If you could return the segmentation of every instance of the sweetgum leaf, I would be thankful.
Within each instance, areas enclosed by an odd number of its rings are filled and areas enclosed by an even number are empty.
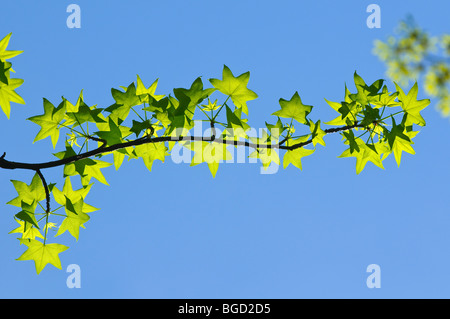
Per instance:
[[[37,173],[33,176],[30,186],[23,182],[15,180],[11,180],[19,196],[6,203],[17,207],[22,207],[22,202],[26,203],[26,204],[30,205],[34,202],[36,203],[44,200],[46,196],[44,188],[42,182]]]
[[[30,205],[22,201],[21,205],[22,211],[21,211],[15,215],[15,217],[25,222],[31,223],[33,225],[37,228],[39,229],[38,223],[36,219],[35,218],[35,211],[37,204],[38,203],[34,202]]]
[[[311,112],[313,106],[303,104],[299,95],[298,92],[295,92],[290,101],[288,101],[281,98],[279,101],[282,109],[272,114],[273,115],[285,118],[290,118],[294,119],[300,123],[307,124],[306,116]]]
[[[222,76],[222,80],[216,79],[209,79],[210,83],[218,90],[224,94],[229,96],[232,100],[236,107],[241,108],[245,114],[248,114],[248,108],[246,103],[251,100],[257,99],[258,95],[254,92],[247,88],[248,80],[249,82],[250,72],[243,73],[237,77],[235,77],[229,68],[225,64],[224,66]]]
[[[417,100],[418,90],[417,81],[410,90],[406,96],[403,90],[398,84],[394,82],[399,94],[398,98],[402,105],[403,110],[406,112],[407,116],[405,123],[406,127],[412,124],[416,124],[422,126],[427,125],[420,112],[431,103],[429,99]]]
[[[16,221],[18,222],[20,226],[9,232],[8,234],[17,233],[22,234],[22,239],[34,239],[37,237],[44,239],[44,238],[38,229],[32,225],[32,223],[17,219]]]
[[[6,50],[7,47],[9,43],[12,33],[7,34],[1,41],[0,39],[0,59],[4,60],[12,58],[24,52],[22,51],[14,51]]]
[[[149,100],[148,95],[149,95],[153,98],[158,101],[164,97],[164,95],[156,95],[155,93],[157,86],[158,82],[158,78],[151,84],[149,88],[146,88],[138,74],[137,76],[137,82],[136,93],[140,98],[142,102],[149,102]]]
[[[83,212],[83,198],[74,203],[68,198],[66,196],[66,206],[65,204],[66,217],[59,228],[57,233],[55,237],[60,235],[67,231],[77,240],[79,239],[79,232],[81,226],[82,228],[84,224],[91,218],[87,214]]]
[[[34,260],[37,274],[39,274],[44,268],[49,263],[56,267],[56,268],[61,269],[61,264],[59,254],[60,253],[68,249],[69,247],[59,244],[44,244],[37,240],[26,239],[21,241],[24,244],[29,248],[16,260]]]
[[[59,136],[60,130],[58,126],[64,118],[66,109],[66,105],[63,101],[56,109],[53,104],[44,98],[43,101],[44,111],[44,115],[34,116],[27,119],[41,126],[41,128],[33,142],[38,141],[50,136],[52,141],[53,146],[55,149]]]
[[[284,154],[283,161],[283,167],[285,168],[289,166],[289,164],[291,164],[296,167],[302,170],[302,164],[301,159],[314,153],[315,149],[307,149],[303,147],[300,147],[293,150],[289,150]],[[305,136],[297,139],[288,139],[286,143],[286,146],[292,146],[307,141],[308,137],[309,136]]]

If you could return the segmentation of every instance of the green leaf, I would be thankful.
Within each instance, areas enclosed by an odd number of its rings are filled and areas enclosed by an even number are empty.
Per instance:
[[[190,100],[187,96],[180,92],[176,98],[171,96],[169,98],[169,102],[171,106],[168,110],[168,117],[171,122],[171,124],[167,131],[169,135],[176,129],[182,129],[177,131],[185,132],[189,131],[194,125],[194,122],[191,120],[193,115],[193,107],[189,107]],[[176,131],[175,133],[179,135]]]
[[[282,122],[281,121],[279,117],[275,125],[265,122],[266,126],[270,133],[271,139],[272,140],[278,140],[281,135],[287,128],[288,127],[283,126]]]
[[[410,131],[406,128],[403,129],[405,130],[401,132],[401,135],[405,135],[406,138],[400,136],[400,134],[394,133],[396,135],[394,139],[391,138],[392,143],[388,143],[391,150],[391,152],[386,153],[382,156],[384,160],[390,153],[394,153],[395,159],[398,166],[400,166],[402,154],[402,152],[406,152],[414,155],[415,151],[411,145],[413,145],[412,139],[418,134],[418,131]],[[401,130],[402,125],[397,125],[397,130]]]
[[[54,147],[55,148],[58,141],[59,135],[60,130],[58,126],[63,119],[65,115],[65,103],[63,102],[55,109],[54,105],[44,98],[43,100],[44,110],[44,115],[34,116],[27,119],[41,126],[41,128],[33,142],[38,141],[50,136]]]
[[[360,149],[354,135],[353,130],[349,130],[351,131],[343,132],[342,134],[347,140],[346,144],[347,144],[350,146],[349,151],[350,149],[350,153],[351,153],[355,152],[353,151],[360,152]]]
[[[405,128],[403,124],[401,124],[397,125],[394,118],[392,116],[392,127],[391,131],[385,130],[385,132],[384,136],[387,138],[389,146],[392,148],[395,141],[399,138],[403,139],[408,142],[412,142],[411,141],[408,136],[404,134]]]
[[[74,203],[68,198],[66,196],[66,206],[65,204],[66,217],[59,228],[57,233],[55,237],[60,235],[67,231],[77,240],[79,239],[79,231],[80,227],[84,227],[84,223],[85,223],[91,218],[87,214],[83,212],[83,198]]]
[[[213,103],[208,97],[208,104],[206,105],[201,105],[203,106],[202,110],[207,111],[213,111],[219,108],[221,106],[217,104],[217,98]]]
[[[106,185],[109,185],[100,170],[100,169],[105,168],[111,166],[111,164],[103,161],[90,159],[91,158],[85,158],[65,165],[64,170],[64,177],[69,176],[73,176],[79,174],[82,178],[83,185],[89,184],[91,178],[95,178],[100,182]],[[53,154],[60,159],[65,159],[77,155],[70,145],[66,143],[66,151]]]
[[[354,75],[354,79],[355,85],[357,89],[357,94],[350,94],[349,96],[352,100],[357,102],[362,105],[366,105],[379,98],[379,93],[378,93],[381,88],[383,84],[384,80],[381,79],[374,82],[371,86],[367,86],[363,79],[355,72]]]
[[[102,118],[101,112],[104,110],[100,108],[95,108],[95,106],[89,107],[83,100],[83,96],[81,92],[78,100],[76,105],[74,106],[67,100],[63,98],[66,103],[67,112],[66,115],[67,122],[65,124],[66,126],[71,125],[75,123],[75,127],[82,124],[86,122],[97,123],[103,123],[107,122]],[[71,110],[73,111],[69,111],[69,107]]]
[[[281,98],[279,101],[282,109],[272,114],[281,117],[286,118],[290,118],[294,119],[300,123],[307,124],[306,116],[311,112],[313,106],[303,104],[299,95],[298,92],[295,92],[290,101],[288,101]]]
[[[21,204],[22,211],[21,211],[15,215],[15,217],[25,222],[31,223],[33,225],[37,228],[39,229],[38,223],[36,219],[35,218],[35,211],[37,204],[38,203],[34,202],[30,205],[22,201]]]
[[[350,120],[354,120],[356,118],[356,114],[359,110],[358,106],[356,104],[350,97],[351,94],[346,85],[345,86],[345,97],[343,102],[333,102],[326,99],[325,100],[329,106],[331,106],[336,112],[340,112],[341,106],[342,108],[345,104],[350,110],[350,114],[349,112],[346,117],[339,116],[333,120],[328,122],[323,123],[329,125],[337,125],[335,126],[347,125],[347,121],[348,117],[352,117],[351,118]]]
[[[68,249],[68,247],[60,244],[44,244],[37,240],[33,240],[27,239],[21,241],[29,248],[16,260],[34,260],[37,273],[38,274],[43,270],[46,265],[50,263],[57,268],[61,270],[61,263],[58,254]]]
[[[416,124],[422,126],[427,125],[420,112],[422,110],[430,104],[430,99],[417,100],[418,90],[417,81],[410,90],[406,96],[404,92],[401,87],[394,82],[396,86],[397,90],[399,94],[398,98],[402,105],[403,110],[408,114],[406,119],[405,126],[408,126],[412,124]]]
[[[200,103],[206,98],[214,92],[217,89],[213,88],[203,89],[203,83],[200,76],[191,85],[190,89],[178,88],[173,90],[176,97],[180,100],[180,95],[183,95],[189,99],[188,108],[190,111],[194,110],[196,105]]]
[[[360,125],[365,126],[367,126],[381,119],[379,111],[381,111],[377,108],[373,108],[369,105],[367,105],[364,109],[363,113],[364,117],[360,124]]]
[[[66,177],[64,185],[61,192],[57,187],[54,187],[52,193],[56,202],[62,206],[66,206],[67,198],[73,203],[76,203],[83,199],[83,203],[82,212],[87,213],[92,212],[98,210],[98,209],[84,202],[85,198],[89,192],[93,184],[92,183],[74,191],[72,187],[71,181],[70,177]]]
[[[138,95],[136,95],[136,88],[134,83],[132,83],[127,87],[125,92],[112,88],[111,93],[116,102],[116,103],[112,105],[105,109],[106,111],[111,112],[110,118],[111,117],[119,123],[126,119],[132,107],[143,103]]]
[[[159,160],[164,163],[166,154],[167,156],[167,148],[163,141],[158,143],[147,143],[135,146],[135,152],[137,156],[142,158],[147,169],[151,171],[154,160]]]
[[[132,126],[130,130],[131,132],[135,133],[136,137],[138,137],[140,133],[144,130],[148,130],[149,129],[153,126],[150,120],[140,121],[138,121],[132,120]]]
[[[29,205],[33,205],[33,202],[37,203],[45,199],[46,195],[42,182],[37,173],[33,176],[30,186],[23,182],[15,180],[11,180],[19,196],[6,203],[17,207],[22,207],[22,202],[23,202]]]
[[[169,118],[168,112],[157,112],[155,115],[156,119],[166,128],[171,124],[171,120]]]
[[[322,146],[326,146],[325,142],[323,139],[323,138],[326,134],[320,127],[320,120],[318,120],[315,124],[314,122],[310,120],[309,123],[310,130],[312,134],[312,142],[315,147],[317,143],[321,144]]]
[[[3,62],[5,61],[0,60],[0,82],[7,85],[9,84],[10,72],[12,64],[8,62]]]
[[[225,146],[227,145],[223,143],[200,141],[194,141],[196,142],[185,143],[184,146],[191,150],[195,153],[191,161],[191,166],[193,166],[206,162],[208,166],[213,177],[215,177],[218,170],[219,164],[224,160],[232,160],[232,155]]]
[[[398,91],[393,93],[388,92],[387,86],[383,86],[382,94],[379,95],[377,100],[375,100],[371,101],[371,103],[378,107],[391,107],[400,106],[400,104],[396,99],[398,95]]]
[[[148,107],[143,108],[143,110],[150,111],[155,113],[154,117],[161,122],[161,123],[166,129],[171,123],[171,119],[169,118],[169,114],[168,109],[173,107],[172,106],[172,102],[171,104],[170,101],[169,97],[165,97],[158,101],[154,99],[151,100]],[[171,110],[171,116],[172,114],[172,110]]]
[[[10,116],[10,102],[21,104],[26,104],[22,97],[17,94],[14,90],[23,84],[24,80],[15,78],[8,78],[7,80],[8,84],[6,84],[2,81],[0,81],[0,106],[9,120]]]
[[[155,93],[157,86],[158,82],[158,78],[151,84],[149,88],[146,88],[139,76],[138,74],[137,76],[137,80],[136,95],[138,95],[142,102],[144,102],[148,103],[149,101],[148,95],[149,95],[153,98],[158,101],[164,97],[164,95],[156,95]]]
[[[84,181],[83,184],[84,185],[88,184],[92,177],[96,179],[100,182],[106,185],[109,185],[106,180],[101,171],[101,169],[111,166],[113,164],[103,161],[97,160],[93,160],[85,159],[83,163],[77,162],[75,165],[77,172],[82,176]],[[66,165],[64,172],[66,172]]]
[[[257,99],[258,95],[254,92],[247,88],[248,80],[249,82],[250,72],[243,73],[237,77],[235,77],[229,68],[225,64],[224,66],[222,76],[222,80],[216,79],[209,79],[210,83],[218,90],[224,94],[229,96],[232,100],[236,107],[241,108],[245,114],[248,114],[248,108],[246,103],[251,100]]]
[[[301,159],[314,153],[315,149],[307,149],[303,147],[300,147],[293,150],[289,150],[284,154],[283,161],[283,168],[284,168],[288,167],[290,163],[291,164],[296,167],[302,170],[302,166]],[[286,146],[291,146],[299,144],[304,142],[308,140],[308,136],[304,136],[297,139],[288,139],[286,143]]]
[[[109,131],[99,131],[94,133],[100,138],[106,141],[108,146],[114,145],[115,144],[119,144],[123,142],[122,135],[122,133],[120,129],[116,124],[110,117],[109,120]]]
[[[158,100],[151,98],[149,102],[147,103],[150,105],[142,109],[144,110],[152,112],[166,112],[169,107],[171,107],[171,105],[169,102],[170,100],[168,96]]]
[[[234,113],[227,105],[226,108],[226,113],[228,125],[227,128],[231,128],[235,130],[239,128],[243,129],[244,132],[251,128],[250,127],[250,126],[241,119],[241,109],[236,109]]]
[[[9,43],[12,33],[10,33],[1,40],[0,41],[0,59],[4,60],[12,58],[24,52],[22,51],[12,51],[6,50],[7,47]]]
[[[278,153],[278,149],[274,149],[265,147],[257,147],[253,152],[249,154],[249,158],[258,158],[260,159],[264,169],[266,170],[270,165],[273,161],[276,165],[280,165],[280,159]],[[259,145],[257,146],[264,145],[271,145],[271,136],[263,129],[261,137],[250,137],[250,141],[254,144]]]
[[[251,153],[248,158],[259,158],[262,164],[264,169],[267,170],[271,163],[273,162],[277,165],[280,165],[280,160],[277,149],[261,148],[259,148]]]
[[[44,238],[38,229],[31,224],[33,223],[26,222],[22,220],[17,220],[16,218],[16,222],[18,222],[20,226],[9,232],[9,234],[16,233],[22,234],[22,239],[34,239],[37,237],[44,239]]]
[[[355,151],[354,147],[352,152],[352,149],[350,148],[344,151],[338,158],[349,157],[356,157],[356,173],[359,175],[369,161],[381,168],[384,169],[380,155],[388,151],[388,149],[380,142],[373,145],[367,145],[362,139],[358,138],[356,140],[357,146],[358,144],[359,151]]]

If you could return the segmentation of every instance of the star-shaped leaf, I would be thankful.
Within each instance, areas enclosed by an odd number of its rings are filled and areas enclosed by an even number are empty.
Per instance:
[[[344,151],[338,158],[349,157],[356,157],[356,173],[360,174],[366,165],[369,161],[381,168],[384,169],[380,156],[384,153],[390,151],[381,141],[373,145],[372,144],[368,145],[361,139],[357,137],[356,142],[358,144],[359,152],[354,150],[353,149],[353,153],[350,148]]]
[[[0,82],[7,85],[9,84],[10,72],[12,66],[13,65],[9,62],[2,61],[0,58]]]
[[[280,165],[280,160],[277,149],[263,148],[258,148],[258,149],[249,154],[249,158],[259,158],[262,164],[264,170],[267,170],[270,165],[273,161],[276,165]]]
[[[219,108],[221,106],[217,104],[217,98],[213,103],[208,97],[208,104],[204,105],[201,106],[203,106],[202,110],[207,111],[213,111]]]
[[[228,123],[227,128],[235,130],[242,129],[244,132],[251,128],[250,127],[246,122],[245,120],[241,118],[242,114],[242,109],[238,108],[233,112],[228,106],[226,106],[226,110],[227,122]],[[237,134],[234,135],[237,136]]]
[[[418,90],[417,81],[410,90],[406,96],[404,92],[401,87],[394,82],[396,86],[397,90],[399,94],[398,98],[402,105],[403,110],[407,113],[407,117],[405,122],[405,126],[409,126],[412,124],[416,124],[421,126],[425,126],[427,124],[420,113],[421,109],[422,110],[430,104],[430,99],[417,100]]]
[[[257,147],[253,152],[249,154],[249,158],[258,158],[260,159],[264,169],[266,170],[270,165],[273,161],[276,165],[280,165],[280,159],[278,153],[278,149],[276,149],[265,147]],[[250,141],[258,146],[263,145],[270,145],[272,140],[272,136],[268,134],[266,130],[262,130],[262,133],[260,137],[249,137]]]
[[[196,142],[185,143],[184,146],[191,150],[195,153],[191,161],[191,167],[205,162],[209,165],[208,166],[213,177],[215,177],[220,163],[225,160],[232,160],[232,155],[225,146],[227,145],[223,143],[200,141],[194,141]]]
[[[357,89],[357,94],[350,94],[349,96],[351,100],[356,102],[362,105],[366,105],[370,103],[379,99],[379,91],[382,87],[384,80],[381,79],[376,81],[372,84],[369,87],[362,78],[355,71],[354,75],[354,79],[355,85]]]
[[[7,78],[8,85],[2,81],[0,81],[0,106],[9,120],[10,116],[10,102],[21,104],[26,104],[22,97],[17,94],[14,90],[23,84],[24,80],[15,78]]]
[[[247,88],[248,80],[249,82],[250,72],[243,73],[237,77],[235,77],[229,68],[225,64],[224,66],[222,76],[222,80],[216,79],[209,79],[210,83],[218,90],[224,94],[229,96],[232,100],[236,107],[241,108],[245,114],[248,114],[248,108],[246,103],[251,100],[257,99],[258,95],[254,92]]]
[[[287,128],[288,127],[283,126],[282,122],[281,121],[279,117],[276,123],[277,124],[273,124],[265,123],[268,130],[270,132],[271,140],[278,140],[281,135]]]
[[[302,166],[301,159],[314,153],[315,149],[307,149],[303,147],[300,147],[293,150],[289,150],[284,154],[283,161],[283,168],[284,168],[288,167],[290,163],[301,170],[302,170]],[[286,146],[292,146],[307,141],[309,136],[304,136],[297,139],[288,139],[286,142]]]
[[[176,97],[180,100],[180,95],[183,95],[189,99],[188,109],[195,109],[195,106],[201,102],[215,91],[217,89],[213,88],[203,89],[203,83],[200,76],[192,84],[190,88],[188,89],[181,88],[177,88],[173,90]]]
[[[164,163],[167,153],[167,148],[163,141],[158,143],[147,143],[135,146],[135,152],[137,156],[142,158],[146,167],[151,171],[154,160],[159,160]]]
[[[120,123],[121,121],[125,120],[133,106],[139,105],[143,103],[138,95],[136,95],[136,88],[134,83],[132,83],[126,88],[125,92],[112,88],[111,93],[116,103],[112,105],[105,109],[106,111],[111,112],[110,117],[116,120]]]
[[[274,115],[285,118],[290,118],[294,119],[300,123],[307,124],[306,116],[311,112],[313,106],[303,104],[299,95],[296,91],[290,101],[280,98],[279,102],[281,106],[281,110],[273,113],[272,115]]]
[[[146,102],[147,103],[149,102],[148,95],[149,95],[153,98],[158,101],[164,97],[164,95],[156,95],[155,93],[157,86],[158,82],[158,78],[151,84],[149,88],[146,88],[139,76],[138,74],[137,76],[137,82],[136,93],[140,98],[142,102]]]
[[[54,105],[44,98],[43,101],[44,111],[44,115],[34,116],[27,119],[39,125],[41,128],[34,140],[34,142],[38,141],[50,136],[55,149],[59,136],[59,124],[63,119],[65,115],[65,103],[63,102],[55,109]]]
[[[380,94],[376,100],[372,100],[371,103],[375,105],[377,107],[383,107],[387,106],[388,107],[393,107],[398,106],[401,104],[397,101],[396,100],[399,92],[389,93],[386,85],[385,85],[382,90],[382,94]]]
[[[91,188],[93,184],[92,183],[74,191],[72,187],[71,181],[70,177],[66,177],[64,185],[61,192],[57,187],[54,187],[52,193],[56,202],[62,206],[66,206],[67,198],[73,203],[76,203],[83,199],[82,213],[87,213],[92,212],[98,210],[98,209],[84,202],[84,200]]]
[[[94,160],[89,158],[85,158],[65,165],[64,168],[64,177],[69,176],[80,175],[82,178],[82,182],[84,186],[88,185],[92,177],[96,179],[100,182],[106,185],[109,185],[100,170],[100,169],[108,167],[113,164],[106,162],[98,160]],[[61,152],[53,154],[60,159],[64,159],[75,156],[77,155],[70,145],[66,142],[66,151]]]
[[[318,120],[315,124],[314,122],[310,120],[309,123],[310,130],[312,134],[312,142],[315,147],[317,143],[318,143],[324,146],[326,145],[324,139],[323,141],[323,137],[327,134],[320,128],[320,120]]]
[[[157,112],[155,115],[156,119],[166,128],[171,124],[171,120],[169,118],[168,112]]]
[[[359,111],[360,107],[358,107],[357,103],[353,101],[350,97],[351,94],[346,85],[345,86],[345,96],[344,101],[340,102],[341,103],[337,102],[330,101],[326,99],[325,100],[329,106],[330,106],[336,111],[342,114],[336,118],[332,121],[326,122],[323,124],[336,126],[343,125],[347,125],[347,119],[350,118],[350,120],[354,120],[356,116],[356,113]],[[345,118],[342,113],[342,109],[343,105],[348,107],[350,111]]]
[[[387,138],[389,146],[392,148],[395,141],[399,139],[403,139],[408,142],[412,142],[411,141],[407,135],[406,136],[404,132],[406,127],[402,124],[396,124],[395,120],[392,116],[392,127],[390,131],[389,132],[386,128],[384,136]]]
[[[170,135],[175,131],[176,134],[186,132],[193,128],[194,124],[192,120],[194,108],[193,106],[189,107],[190,99],[181,92],[176,98],[171,96],[169,98],[169,104],[171,105],[168,109],[168,117],[171,122],[171,124],[166,133]]]
[[[20,241],[29,248],[16,260],[34,260],[37,273],[38,274],[43,270],[46,265],[50,263],[57,268],[61,270],[61,263],[58,254],[68,249],[69,247],[59,244],[44,244],[37,240],[26,239]]]
[[[25,222],[30,223],[39,229],[38,223],[35,217],[35,211],[37,204],[37,202],[33,202],[32,204],[28,204],[22,201],[21,206],[22,210],[14,216],[17,218]]]
[[[14,51],[6,50],[7,47],[9,43],[12,33],[7,34],[1,41],[0,39],[0,59],[4,60],[12,58],[24,52],[22,51]]]
[[[86,104],[83,99],[83,95],[82,90],[76,104],[74,105],[67,100],[63,96],[63,101],[65,102],[67,114],[66,112],[66,120],[65,125],[70,125],[75,124],[75,126],[79,126],[86,122],[97,123],[105,123],[105,121],[100,113],[104,110],[93,106],[91,107]]]
[[[19,224],[20,226],[9,232],[9,234],[16,233],[22,234],[22,239],[34,239],[37,237],[44,239],[44,238],[38,229],[31,224],[31,223],[23,221],[24,220],[16,220]]]
[[[407,127],[400,133],[407,138],[401,137],[400,139],[398,134],[392,141],[391,137],[391,143],[388,144],[391,151],[383,154],[383,161],[389,154],[393,153],[398,166],[400,166],[402,154],[402,152],[406,152],[414,155],[415,151],[412,146],[414,144],[412,140],[418,133],[418,131],[412,131],[412,127]],[[397,125],[397,130],[401,130],[402,125]],[[389,142],[389,138],[388,141]]]
[[[348,140],[344,143],[347,144],[351,147],[349,149],[351,154],[352,153],[355,152],[353,151],[359,152],[360,150],[359,146],[354,135],[353,130],[349,130],[351,131],[343,132],[342,131],[342,135]]]
[[[66,217],[59,228],[57,233],[55,237],[60,235],[67,231],[77,240],[79,239],[79,229],[91,218],[87,214],[83,212],[83,198],[74,203],[68,198],[66,196],[66,206],[65,204]]]
[[[123,142],[122,135],[122,133],[120,129],[116,124],[110,117],[109,119],[109,131],[99,131],[95,133],[98,137],[106,141],[108,146],[114,145],[115,144],[119,144]]]
[[[153,127],[153,126],[150,120],[138,121],[132,120],[132,126],[130,130],[131,132],[135,133],[136,137],[138,137],[141,132],[145,130],[147,130]]]
[[[21,207],[23,202],[29,205],[33,204],[33,202],[37,203],[45,199],[46,195],[42,182],[37,173],[33,176],[30,186],[21,181],[15,180],[11,180],[19,196],[6,203],[17,207]]]

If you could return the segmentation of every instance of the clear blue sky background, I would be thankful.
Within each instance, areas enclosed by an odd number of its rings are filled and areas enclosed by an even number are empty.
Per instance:
[[[49,265],[37,276],[32,261],[15,261],[25,250],[10,231],[17,226],[13,216],[18,210],[4,203],[17,196],[10,179],[30,181],[33,173],[25,171],[0,171],[0,178],[0,298],[371,298],[450,297],[450,214],[449,207],[450,121],[439,116],[433,105],[423,112],[428,124],[415,139],[416,156],[404,154],[400,169],[392,156],[382,170],[369,163],[363,173],[355,175],[355,159],[337,159],[345,147],[338,136],[326,136],[327,148],[319,147],[315,154],[303,160],[303,172],[291,166],[272,175],[260,175],[260,164],[222,164],[214,180],[206,165],[175,164],[168,157],[166,163],[155,162],[153,172],[148,172],[141,161],[129,161],[116,173],[112,167],[104,170],[110,187],[97,183],[85,201],[102,209],[92,215],[77,243],[67,232],[58,238],[69,250],[61,254],[62,270]],[[18,77],[26,80],[18,91],[27,102],[26,106],[13,105],[11,120],[2,117],[0,149],[10,160],[34,162],[51,160],[54,152],[49,139],[32,144],[39,127],[24,119],[42,113],[42,97],[57,103],[62,95],[74,102],[82,88],[87,103],[106,107],[113,103],[110,88],[129,85],[139,74],[147,86],[159,77],[159,94],[169,94],[174,87],[188,87],[198,75],[206,79],[221,76],[223,64],[227,64],[236,75],[251,70],[250,88],[259,94],[259,98],[249,103],[251,125],[259,129],[279,107],[278,98],[289,99],[297,90],[305,103],[315,106],[311,118],[328,121],[337,115],[323,100],[342,101],[345,82],[353,90],[353,73],[356,69],[368,83],[385,76],[385,67],[372,52],[374,39],[385,39],[407,14],[412,14],[420,25],[436,36],[449,31],[448,17],[450,2],[444,1],[216,1],[75,1],[81,8],[81,29],[66,28],[68,1],[2,1],[1,36],[14,32],[9,48],[26,51],[12,61]],[[382,29],[368,29],[366,7],[373,2],[381,6]],[[81,268],[81,289],[66,288],[66,266],[77,263]],[[368,289],[366,266],[374,263],[381,266],[381,289]],[[47,178],[62,185],[62,167],[45,171]],[[419,98],[426,98],[421,87]]]

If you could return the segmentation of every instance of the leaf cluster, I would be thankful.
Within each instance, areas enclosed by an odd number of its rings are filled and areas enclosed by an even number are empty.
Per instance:
[[[117,171],[126,160],[141,160],[150,172],[156,160],[164,163],[176,145],[193,153],[190,166],[206,163],[213,177],[217,174],[219,165],[233,158],[233,148],[244,147],[252,150],[247,157],[258,159],[265,170],[271,165],[294,166],[302,170],[302,158],[313,154],[318,146],[326,147],[325,138],[327,134],[340,133],[346,149],[339,157],[356,157],[356,173],[360,173],[369,161],[383,169],[383,162],[392,152],[399,166],[403,152],[414,154],[412,140],[418,132],[415,128],[425,126],[425,121],[420,112],[429,104],[429,100],[418,100],[417,82],[407,93],[395,82],[395,90],[390,92],[384,80],[378,80],[369,85],[355,72],[354,77],[355,90],[352,94],[346,85],[344,99],[340,102],[324,101],[340,115],[328,122],[310,118],[314,107],[303,102],[297,91],[288,99],[280,98],[272,119],[257,134],[248,121],[249,105],[259,96],[248,87],[250,71],[235,76],[225,64],[221,78],[210,78],[206,86],[201,77],[197,77],[188,88],[175,88],[168,94],[157,94],[158,78],[147,87],[138,74],[135,81],[125,86],[111,89],[112,103],[103,107],[87,104],[82,90],[76,101],[70,101],[63,96],[56,103],[43,98],[43,113],[27,119],[39,126],[34,142],[49,139],[54,149],[63,142],[63,149],[54,153],[55,160],[44,163],[19,163],[6,160],[4,155],[0,157],[0,167],[7,169],[21,168],[36,171],[30,184],[16,180],[12,181],[18,195],[7,203],[18,208],[14,217],[19,226],[10,233],[20,234],[19,242],[28,248],[18,259],[35,261],[37,274],[48,264],[61,268],[59,254],[69,247],[55,243],[48,243],[49,234],[53,232],[55,238],[67,233],[78,241],[80,232],[97,208],[86,203],[86,198],[95,182],[108,185],[103,169],[113,165]],[[47,184],[41,169],[63,166],[63,187],[56,183]],[[5,51],[9,36],[0,42],[0,59],[8,58],[20,51]],[[196,123],[207,123],[210,128],[208,134],[194,135]],[[16,85],[9,77],[10,66],[1,60],[8,69],[0,80],[3,85]],[[75,178],[79,187],[71,186]],[[22,101],[16,97],[8,101]]]

